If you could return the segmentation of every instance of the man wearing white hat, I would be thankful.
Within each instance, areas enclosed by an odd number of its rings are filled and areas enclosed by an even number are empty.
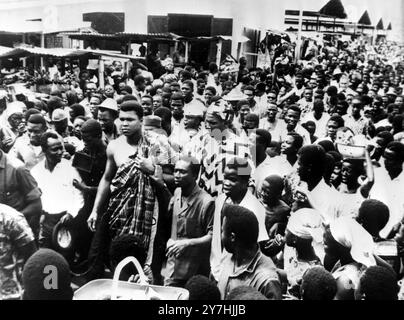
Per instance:
[[[390,103],[394,103],[395,100],[397,96],[396,90],[392,87],[391,86],[386,94],[388,98],[389,102]]]
[[[63,140],[63,142],[71,145],[75,148],[76,152],[78,150],[82,150],[84,147],[84,143],[76,137],[74,136],[70,136],[68,130],[68,113],[63,109],[58,108],[53,111],[52,116],[52,125],[53,129]]]
[[[108,144],[112,140],[116,139],[119,136],[117,128],[115,124],[115,121],[118,117],[119,112],[117,103],[113,98],[108,98],[103,101],[99,107],[98,112],[98,121],[100,122],[103,132],[103,140]]]
[[[23,117],[24,110],[26,110],[25,104],[19,101],[16,101],[9,104],[4,112],[5,114],[6,123],[5,126],[0,128],[0,147],[3,151],[7,153],[11,149],[14,144],[17,137],[22,135],[24,126]]]
[[[189,104],[187,109],[184,110],[184,128],[181,130],[177,130],[172,133],[169,139],[170,143],[174,149],[180,152],[186,149],[186,147],[195,136],[198,136],[204,132],[201,125],[203,120],[204,115],[203,111],[198,104],[194,103]]]

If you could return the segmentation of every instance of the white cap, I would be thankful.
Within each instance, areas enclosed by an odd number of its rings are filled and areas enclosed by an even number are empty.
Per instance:
[[[102,108],[112,110],[118,112],[118,105],[116,101],[114,99],[110,98],[106,98],[100,105],[99,107]]]

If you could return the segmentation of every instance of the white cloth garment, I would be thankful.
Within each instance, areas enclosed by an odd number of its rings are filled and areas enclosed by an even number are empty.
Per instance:
[[[368,267],[376,265],[376,261],[373,255],[375,245],[372,236],[355,220],[351,218],[347,217],[342,217],[335,220],[330,223],[330,230],[333,237],[336,241],[345,247],[350,249],[351,256],[355,261],[364,265]]]
[[[80,175],[67,159],[62,159],[55,167],[52,172],[45,168],[45,160],[42,161],[35,166],[31,171],[32,176],[35,178],[42,193],[41,199],[42,203],[42,207],[44,211],[50,214],[58,214],[65,211],[75,217],[84,204],[84,200],[81,192],[73,186],[73,180],[81,181]]]

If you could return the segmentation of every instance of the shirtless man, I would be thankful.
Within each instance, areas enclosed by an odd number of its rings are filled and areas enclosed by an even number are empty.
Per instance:
[[[139,147],[139,143],[142,137],[142,127],[143,109],[139,104],[133,101],[126,101],[121,106],[119,117],[122,124],[122,131],[123,135],[109,143],[106,151],[107,155],[107,160],[105,172],[100,182],[92,212],[87,221],[90,229],[93,231],[95,230],[95,225],[101,209],[106,201],[109,197],[111,183],[119,167],[125,163],[131,155],[135,154]],[[138,155],[135,161],[135,167],[146,173],[153,174],[155,170],[155,165],[153,162],[152,157],[148,158]]]
[[[164,165],[171,162],[169,145],[155,138],[151,144],[149,137],[142,134],[142,128],[143,108],[135,101],[127,101],[121,104],[119,116],[122,126],[123,135],[109,143],[106,150],[107,160],[105,171],[99,184],[92,212],[87,221],[89,228],[95,232],[97,221],[97,230],[90,250],[89,259],[92,271],[89,279],[102,277],[103,271],[102,263],[106,262],[109,245],[111,240],[118,235],[130,233],[139,237],[144,248],[148,252],[147,265],[151,263],[156,232],[156,225],[150,221],[151,217],[157,220],[158,214],[155,190],[149,178],[153,175],[152,180],[162,179],[162,174],[157,178],[157,172],[162,172],[161,168],[157,170],[160,165]],[[140,203],[136,201],[136,196],[146,200]],[[139,183],[140,179],[143,179],[143,183]],[[125,204],[120,206],[122,200]]]

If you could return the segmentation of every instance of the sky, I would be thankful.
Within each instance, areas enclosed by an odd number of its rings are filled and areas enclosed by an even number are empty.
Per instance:
[[[6,13],[13,4],[21,8],[25,7],[27,3],[34,3],[67,5],[70,3],[83,3],[82,7],[84,8],[84,3],[105,3],[102,8],[107,8],[111,11],[118,10],[125,8],[129,10],[143,10],[149,14],[185,13],[196,14],[212,14],[216,17],[234,18],[239,21],[244,26],[260,29],[271,28],[278,29],[283,25],[285,9],[301,9],[311,11],[317,11],[329,1],[327,0],[0,0],[0,10]],[[391,21],[393,29],[392,33],[404,41],[404,0],[341,0],[345,8],[348,15],[348,20],[356,22],[366,9],[368,11],[373,25],[376,25],[380,18],[383,18],[385,29]],[[126,2],[132,5],[121,5]],[[144,24],[143,20],[138,22]]]

